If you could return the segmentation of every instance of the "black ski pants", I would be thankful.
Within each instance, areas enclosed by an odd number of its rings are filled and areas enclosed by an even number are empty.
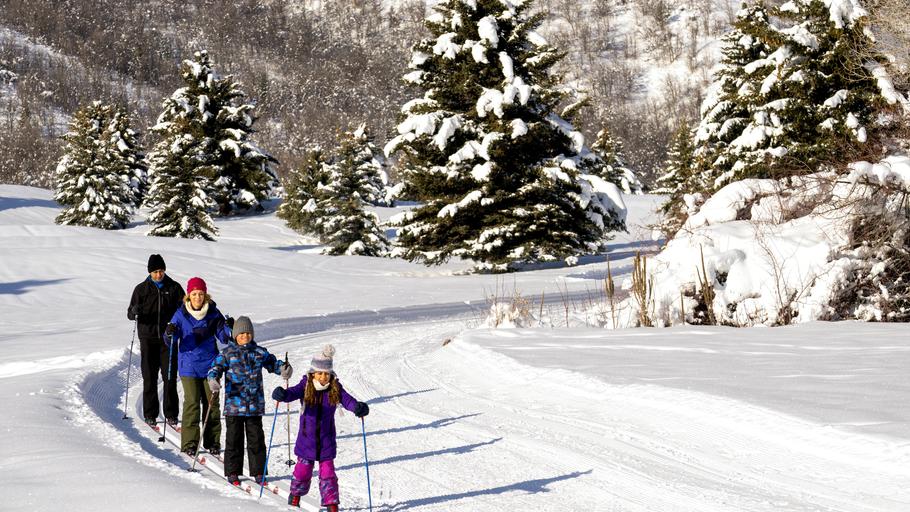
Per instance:
[[[168,361],[169,349],[162,340],[153,338],[149,339],[140,338],[141,366],[143,381],[143,414],[146,419],[157,419],[160,411],[158,389],[158,379],[159,373],[164,383],[164,416],[168,419],[178,419],[178,403],[177,378],[168,378]],[[177,352],[175,347],[172,356],[172,370],[175,377],[177,373]]]
[[[246,445],[249,467],[248,475],[252,477],[265,474],[264,470],[266,455],[266,449],[262,424],[262,416],[225,416],[226,428],[226,442],[224,454],[224,465],[225,475],[242,475],[243,463],[244,433],[246,437]]]

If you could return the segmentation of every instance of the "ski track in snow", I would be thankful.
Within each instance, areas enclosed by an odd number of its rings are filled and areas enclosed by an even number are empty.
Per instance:
[[[280,358],[286,350],[297,371],[291,383],[296,383],[319,347],[329,341],[337,346],[336,369],[348,392],[372,405],[366,421],[374,510],[381,511],[545,510],[552,509],[615,511],[893,511],[910,509],[910,446],[897,447],[886,439],[841,431],[726,398],[650,385],[615,385],[567,371],[532,368],[457,337],[470,319],[418,320],[447,311],[445,304],[420,308],[402,308],[393,315],[364,312],[281,320],[263,324],[261,343]],[[221,481],[182,470],[179,455],[160,447],[133,423],[121,420],[128,350],[35,365],[45,369],[92,365],[74,381],[70,404],[75,421],[124,455],[232,499],[239,497]],[[361,422],[345,411],[337,417],[339,450],[337,461],[343,508],[367,509]],[[269,466],[274,481],[289,486],[287,409],[281,404]],[[141,389],[137,354],[133,359],[130,394],[136,416]],[[291,444],[296,440],[298,405],[291,404]],[[285,384],[277,376],[265,374],[265,389]],[[263,422],[267,437],[276,416],[269,412]],[[18,368],[9,364],[0,369],[0,377],[13,375]]]

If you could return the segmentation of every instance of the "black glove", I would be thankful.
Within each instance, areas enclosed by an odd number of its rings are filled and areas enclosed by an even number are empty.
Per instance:
[[[234,318],[230,316],[226,316],[225,319],[225,323],[229,329],[233,330],[234,322]]]
[[[139,314],[139,310],[138,305],[133,305],[129,307],[128,312],[128,319],[132,321],[132,320],[136,320]]]
[[[275,388],[272,394],[272,398],[277,401],[281,402],[285,401],[287,394],[286,389],[279,386]]]
[[[170,336],[171,336],[175,333],[176,329],[176,325],[173,323],[168,323],[165,330],[165,335]]]
[[[363,402],[358,402],[354,410],[354,415],[359,418],[364,417],[369,414],[369,407],[367,403]]]

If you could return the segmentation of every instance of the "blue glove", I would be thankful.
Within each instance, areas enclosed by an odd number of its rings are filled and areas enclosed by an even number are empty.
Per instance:
[[[279,386],[275,388],[272,394],[273,399],[280,402],[284,402],[286,398],[287,394],[286,389]]]

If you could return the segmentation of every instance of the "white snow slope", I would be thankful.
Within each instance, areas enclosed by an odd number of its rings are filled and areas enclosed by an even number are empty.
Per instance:
[[[184,283],[192,274],[204,277],[223,312],[252,316],[260,343],[303,370],[316,350],[327,341],[337,345],[336,369],[349,392],[372,405],[366,421],[373,509],[380,511],[510,511],[514,510],[641,511],[910,511],[910,385],[906,377],[910,348],[905,324],[817,323],[777,329],[671,328],[609,331],[597,329],[477,329],[480,306],[462,304],[501,289],[518,289],[528,297],[596,289],[607,265],[601,258],[576,267],[537,269],[502,278],[458,275],[464,264],[427,268],[394,260],[320,256],[271,215],[219,221],[222,236],[217,243],[144,237],[144,222],[119,233],[53,225],[58,208],[45,190],[0,185],[0,382],[3,386],[0,468],[7,479],[1,510],[271,510],[284,507],[277,500],[240,494],[206,473],[188,473],[182,460],[135,422],[139,397],[138,345],[128,373],[131,324],[124,315],[132,287],[144,277],[148,253],[162,253],[172,276]],[[339,415],[339,471],[343,509],[368,509],[361,424],[350,414]],[[280,409],[269,468],[275,482],[286,487],[289,481],[287,411]],[[639,230],[615,242],[613,269],[627,273],[630,253],[645,244]],[[656,199],[626,197],[632,223],[643,226]],[[269,403],[264,423],[268,437],[274,417]],[[129,401],[123,404],[126,375],[131,378]],[[296,407],[291,407],[291,436],[296,435]],[[281,384],[275,376],[266,375],[266,388]],[[124,405],[132,419],[122,420]]]

